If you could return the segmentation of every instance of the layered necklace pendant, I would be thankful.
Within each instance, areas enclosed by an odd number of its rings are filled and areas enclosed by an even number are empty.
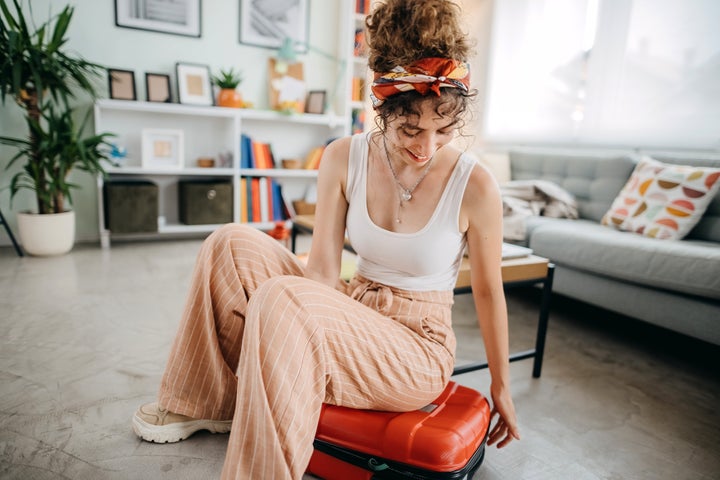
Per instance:
[[[423,172],[410,188],[406,188],[400,181],[391,161],[390,156],[385,137],[383,135],[383,144],[388,164],[394,180],[399,190],[399,203],[398,212],[396,216],[396,223],[401,223],[400,213],[404,203],[409,202],[413,197],[413,193],[420,183],[426,176],[430,168],[434,156],[430,158]]]

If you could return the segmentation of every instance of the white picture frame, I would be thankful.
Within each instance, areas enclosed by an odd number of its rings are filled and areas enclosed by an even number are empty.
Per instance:
[[[178,0],[170,2],[161,0],[115,0],[115,24],[119,27],[138,29],[199,38],[201,34],[201,0]]]
[[[176,65],[176,73],[178,97],[179,103],[184,104],[207,106],[213,106],[213,97],[212,84],[210,78],[210,71],[207,65],[178,62]]]
[[[142,143],[142,167],[150,169],[182,169],[184,162],[184,133],[182,130],[166,129],[143,129],[141,133]]]
[[[307,46],[309,39],[309,0],[239,0],[240,4],[239,35],[239,43],[276,49],[281,47],[285,38],[292,39],[297,52],[303,53],[307,52]]]

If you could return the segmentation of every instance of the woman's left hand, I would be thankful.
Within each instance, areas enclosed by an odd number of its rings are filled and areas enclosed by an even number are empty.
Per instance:
[[[491,385],[491,394],[493,402],[493,407],[491,415],[491,421],[498,414],[497,421],[490,432],[487,444],[492,445],[496,443],[498,448],[502,448],[508,445],[513,439],[520,440],[520,438],[515,411],[512,399],[508,390],[504,389],[497,391]]]

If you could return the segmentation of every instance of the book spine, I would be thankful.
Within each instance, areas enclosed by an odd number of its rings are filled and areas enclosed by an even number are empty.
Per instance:
[[[255,177],[251,181],[252,198],[251,202],[252,212],[252,218],[251,216],[253,222],[261,222],[261,199],[260,191],[259,178]]]
[[[266,222],[270,220],[269,211],[268,198],[267,191],[268,193],[267,178],[265,177],[259,177],[259,194],[260,216],[260,222]]]
[[[266,165],[266,158],[265,160],[262,144],[256,142],[252,142],[252,147],[253,153],[255,160],[255,168],[260,169],[264,169],[268,168]]]
[[[273,211],[273,220],[277,221],[285,219],[283,213],[283,201],[282,197],[279,183],[272,179],[271,180],[271,188]]]
[[[247,179],[242,177],[240,180],[240,219],[241,223],[248,223],[248,214]]]
[[[252,147],[252,140],[248,136],[243,134],[241,137],[241,168],[245,168],[249,169],[254,168],[254,161]]]

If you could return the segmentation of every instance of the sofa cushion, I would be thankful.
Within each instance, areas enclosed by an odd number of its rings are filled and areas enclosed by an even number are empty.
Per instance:
[[[714,242],[694,240],[660,240],[607,228],[595,222],[584,220],[546,219],[535,224],[528,243],[535,253],[561,265],[566,265],[577,269],[644,285],[720,300],[720,245]]]
[[[509,151],[512,180],[524,180],[541,179],[556,183],[575,196],[577,200],[579,215],[583,218],[599,221],[608,209],[615,198],[627,181],[635,166],[634,160],[626,156],[599,156],[541,153],[517,151]]]
[[[691,239],[707,240],[720,242],[720,193],[716,193],[714,198],[707,207],[705,213],[697,224],[688,234],[686,238]],[[667,154],[653,154],[652,157],[664,163],[720,168],[720,158],[684,158],[681,156],[674,156]]]
[[[628,181],[603,217],[601,223],[621,230],[659,239],[682,239],[698,223],[720,186],[720,168],[677,165],[660,162],[650,157],[644,157],[637,165]]]

